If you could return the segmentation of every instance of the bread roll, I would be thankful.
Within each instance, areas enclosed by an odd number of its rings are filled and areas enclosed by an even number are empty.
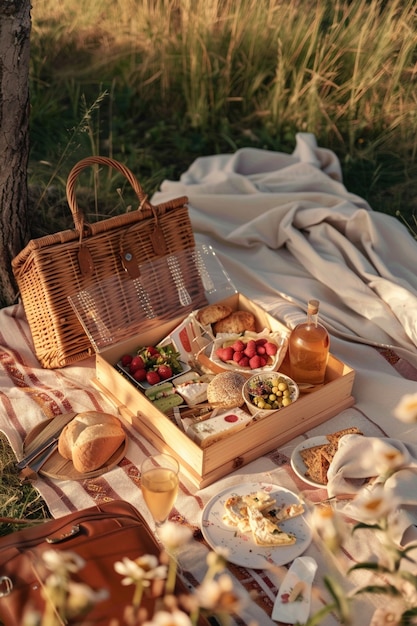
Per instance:
[[[254,315],[248,311],[238,310],[216,322],[213,326],[213,331],[215,334],[222,333],[240,334],[249,331],[256,332],[256,320]]]
[[[207,399],[209,403],[220,407],[229,408],[241,407],[244,403],[242,393],[242,389],[246,379],[243,375],[237,372],[227,371],[216,375],[209,384],[207,388]]]
[[[232,313],[232,308],[226,305],[218,304],[212,304],[200,310],[197,316],[198,321],[203,325],[213,324],[226,317]]]
[[[59,437],[58,446],[58,453],[67,460],[71,460],[76,470],[81,473],[87,473],[102,467],[111,457],[125,440],[125,433],[118,418],[109,414],[92,411],[79,414],[65,426]]]

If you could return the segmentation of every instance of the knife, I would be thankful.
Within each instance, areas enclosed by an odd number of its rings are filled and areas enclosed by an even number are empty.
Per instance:
[[[32,452],[22,459],[17,463],[17,469],[21,470],[31,464],[32,461],[38,457],[38,456],[58,442],[61,430],[59,432],[55,434],[50,437],[44,442],[35,448]]]

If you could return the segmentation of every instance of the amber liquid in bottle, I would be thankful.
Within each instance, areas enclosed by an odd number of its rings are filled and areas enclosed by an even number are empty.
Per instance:
[[[290,362],[291,376],[297,383],[301,384],[312,385],[311,391],[315,387],[324,383],[329,353],[330,341],[328,333],[325,327],[318,323],[318,318],[319,302],[311,299],[308,303],[307,321],[297,325],[291,333],[289,340],[289,358]]]

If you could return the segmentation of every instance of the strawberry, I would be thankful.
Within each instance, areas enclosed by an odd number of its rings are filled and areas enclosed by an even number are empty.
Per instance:
[[[146,349],[150,356],[158,356],[159,354],[159,353],[158,349],[153,346],[148,346]]]
[[[249,367],[249,359],[247,356],[243,356],[238,363],[239,366],[242,367]]]
[[[161,379],[165,380],[172,377],[173,374],[172,369],[169,365],[163,364],[158,367],[157,372]]]
[[[137,355],[138,356],[133,357],[130,363],[129,369],[132,374],[137,370],[139,369],[143,369],[145,368],[145,364],[143,359],[141,356]]]
[[[122,356],[121,361],[122,366],[125,367],[129,366],[132,361],[133,357],[129,354],[126,354]]]
[[[236,352],[243,352],[243,351],[245,348],[245,344],[240,340],[236,340],[231,347]]]
[[[133,377],[136,381],[141,382],[146,380],[146,370],[143,368],[139,369],[138,369],[133,373]]]
[[[259,369],[257,368],[263,367],[262,362],[262,358],[258,355],[256,355],[249,359],[249,367],[252,369]]]
[[[223,348],[221,347],[216,350],[216,355],[220,360],[224,361],[233,360],[233,356],[234,352],[232,348],[233,347],[229,347]]]
[[[160,376],[159,375],[156,371],[152,370],[151,370],[146,373],[146,378],[147,382],[151,385],[154,385],[160,382],[161,380]]]
[[[256,355],[256,344],[254,340],[250,340],[247,344],[245,350],[244,349],[244,354],[249,358],[250,358]]]
[[[265,347],[266,354],[270,356],[274,356],[277,352],[277,345],[271,342],[267,342],[264,347]]]

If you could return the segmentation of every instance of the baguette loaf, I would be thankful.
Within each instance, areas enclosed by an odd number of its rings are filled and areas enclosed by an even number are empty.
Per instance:
[[[71,460],[76,470],[81,473],[87,473],[102,467],[111,457],[125,440],[125,433],[118,418],[113,415],[92,411],[79,414],[67,424],[60,435],[58,443],[58,453],[67,460]]]

